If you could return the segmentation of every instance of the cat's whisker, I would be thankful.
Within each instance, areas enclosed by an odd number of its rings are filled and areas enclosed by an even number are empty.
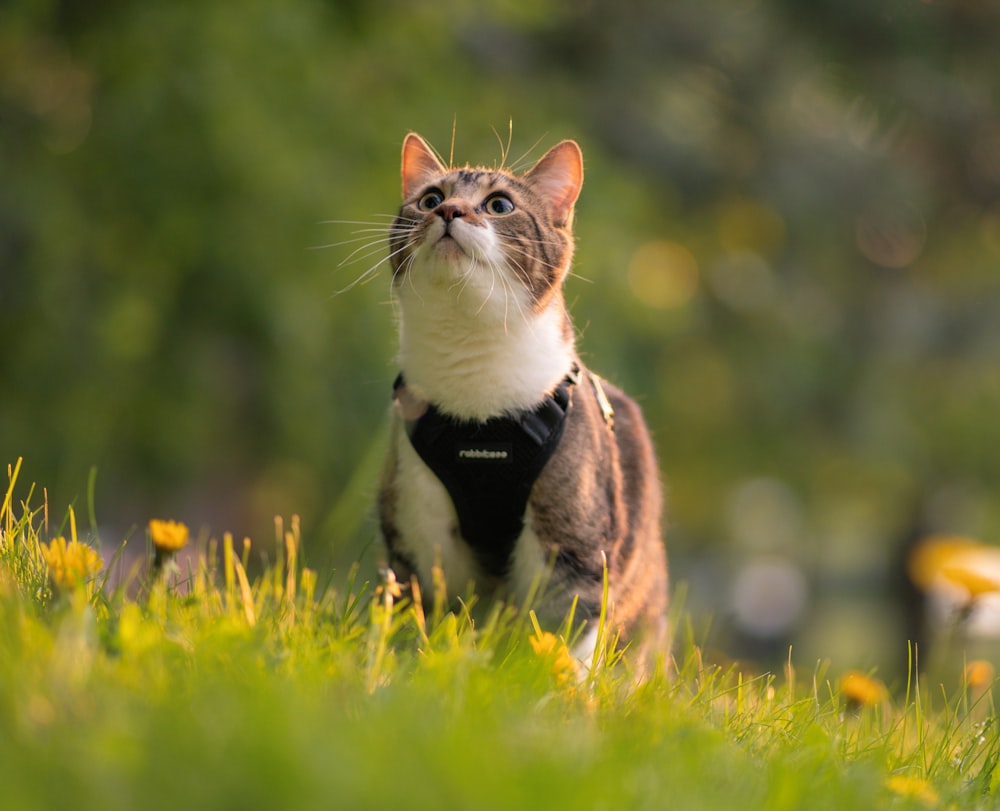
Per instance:
[[[460,301],[464,292],[473,278],[475,271],[475,260],[470,260],[469,264],[456,281],[451,285],[449,289],[459,288],[456,300]]]
[[[521,168],[526,165],[529,160],[529,156],[533,153],[545,136],[545,134],[543,134],[520,156],[509,166],[509,171],[515,174],[521,174]]]
[[[333,248],[342,247],[354,244],[361,242],[372,243],[371,236],[359,236],[340,241],[318,245],[308,246],[307,250],[325,250]],[[385,235],[382,235],[378,241],[383,244]]]
[[[508,252],[516,253],[539,264],[540,265],[554,271],[560,271],[562,266],[549,263],[523,249],[514,242],[503,245]]]
[[[545,261],[541,258],[519,246],[516,242],[503,244],[506,252],[520,255],[544,267],[557,272],[562,269],[562,265],[553,264]]]
[[[359,246],[338,263],[337,267],[340,268],[358,261],[364,260],[376,255],[385,249],[385,241],[382,239],[374,241],[367,240],[364,244]]]
[[[368,220],[342,220],[336,219],[319,221],[319,225],[351,225],[374,226],[382,226],[391,227],[392,222],[399,220],[403,222],[417,223],[419,220],[401,215],[395,214],[374,214],[370,216],[389,220],[385,223]]]
[[[390,302],[393,307],[394,312],[398,317],[400,306],[397,293],[396,284],[396,279],[401,272],[409,275],[409,271],[414,261],[414,256],[411,254],[402,261],[397,269],[393,273],[392,282],[390,285]]]
[[[352,236],[359,239],[366,238],[370,235],[377,235],[384,238],[391,236],[392,232],[392,228],[379,226],[381,227],[375,227],[356,229],[351,232]]]
[[[346,241],[339,244],[346,245],[363,241],[364,243],[356,248],[338,264],[339,268],[356,261],[367,258],[377,251],[384,249],[386,238],[386,234],[381,234],[378,239],[373,239],[366,237]],[[407,245],[411,246],[416,243],[417,238],[412,236],[407,241]],[[365,253],[370,248],[375,250]]]
[[[479,316],[491,300],[496,287],[496,271],[492,262],[487,259],[486,261],[486,265],[491,271],[491,285],[482,303],[476,312],[476,315]],[[506,309],[505,311],[505,334],[506,332]]]
[[[531,280],[530,275],[524,266],[522,265],[512,257],[508,257],[507,260],[512,272],[518,279],[522,285],[530,285]]]
[[[458,299],[460,299],[462,293],[472,277],[475,270],[476,256],[472,255],[469,260],[469,262],[459,275],[457,279],[449,286],[449,291],[459,287]]]
[[[496,262],[492,263],[494,274],[499,275],[504,293],[504,330],[505,334],[509,334],[509,326],[510,304],[512,297],[516,308],[520,311],[521,308],[513,284],[507,276],[507,268]]]
[[[350,245],[362,242],[366,242],[372,244],[377,244],[384,243],[385,239],[391,235],[391,229],[385,226],[368,228],[355,230],[351,232],[351,238],[315,246],[310,246],[308,250],[322,250]],[[372,238],[377,236],[377,240]]]
[[[504,316],[503,323],[505,336],[510,334],[508,323],[511,291],[502,269],[498,269],[495,262],[491,262],[490,264],[494,279],[499,275],[504,295]]]
[[[365,271],[351,283],[345,287],[335,292],[337,296],[349,291],[361,284],[367,283],[373,280],[382,266],[401,253],[410,249],[418,241],[414,239],[405,243],[399,248],[391,252]],[[366,245],[361,248],[357,249],[354,253],[365,249]],[[348,260],[344,260],[339,266],[343,266]],[[381,250],[381,242],[379,243],[379,250]],[[408,257],[412,262],[412,256]],[[374,243],[373,245],[366,247],[374,247]]]
[[[338,267],[343,267],[349,264],[366,259],[378,254],[385,249],[384,239],[375,241],[370,241],[364,245],[360,246],[353,251],[338,264]],[[387,258],[391,258],[414,243],[412,241],[393,252],[389,253]]]
[[[514,286],[514,282],[507,278],[501,269],[501,278],[505,284],[505,293],[508,289],[514,301],[517,312],[526,328],[534,337],[536,335],[533,322],[528,316]]]
[[[515,252],[529,259],[531,259],[544,267],[557,272],[561,270],[561,266],[548,263],[533,255],[524,250],[515,244],[506,244],[505,247],[508,251]],[[565,275],[590,284],[594,283],[594,280],[577,273],[571,270],[566,270]]]
[[[498,235],[500,242],[505,245],[517,245],[519,242],[528,244],[544,246],[551,246],[559,248],[566,244],[561,240],[550,240],[538,238],[532,238],[521,235],[516,238],[503,235]]]
[[[383,259],[368,269],[353,281],[344,287],[335,291],[334,295],[337,296],[341,295],[352,290],[357,286],[366,284],[372,281],[376,278],[379,268],[387,260]]]
[[[405,265],[406,270],[405,275],[405,280],[422,305],[424,304],[424,299],[420,294],[413,281],[413,274],[411,271],[413,265],[415,261],[415,254],[410,254],[405,262],[401,266],[401,271]]]

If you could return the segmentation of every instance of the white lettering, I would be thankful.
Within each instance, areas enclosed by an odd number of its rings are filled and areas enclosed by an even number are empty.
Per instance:
[[[506,460],[509,456],[508,450],[470,449],[464,448],[459,450],[459,458],[464,459],[493,460]]]

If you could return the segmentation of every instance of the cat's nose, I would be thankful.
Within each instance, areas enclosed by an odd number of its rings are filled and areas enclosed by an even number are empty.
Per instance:
[[[450,201],[446,201],[439,205],[435,211],[445,222],[449,222],[456,218],[463,217],[468,214],[468,207],[460,203]]]

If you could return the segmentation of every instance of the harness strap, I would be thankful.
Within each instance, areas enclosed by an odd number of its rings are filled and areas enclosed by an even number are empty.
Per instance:
[[[558,446],[572,401],[573,388],[579,380],[579,369],[575,365],[569,375],[534,409],[515,416],[490,418],[484,421],[464,421],[441,413],[431,403],[417,419],[405,419],[406,429],[413,448],[447,489],[457,513],[461,535],[472,548],[480,564],[486,572],[499,577],[507,572],[514,546],[524,527],[524,516],[533,484]],[[404,381],[401,373],[394,384],[394,396],[400,399]]]

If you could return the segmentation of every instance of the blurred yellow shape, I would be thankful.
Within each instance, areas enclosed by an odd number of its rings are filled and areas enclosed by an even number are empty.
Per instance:
[[[984,545],[969,537],[957,535],[931,535],[921,540],[911,553],[908,563],[908,573],[913,584],[926,591],[942,574],[943,568],[953,562],[959,555],[982,549]]]
[[[562,685],[575,683],[578,673],[578,665],[565,644],[555,635],[550,632],[544,631],[539,634],[528,639],[536,656],[543,658],[551,657],[552,661],[551,671],[557,682]]]
[[[152,519],[149,523],[149,529],[153,544],[157,549],[167,552],[177,552],[187,544],[189,537],[189,529],[185,524],[171,520]]]
[[[977,571],[969,566],[960,564],[944,565],[941,571],[941,576],[951,583],[963,587],[968,593],[971,600],[989,593],[1000,592],[1000,582],[993,578]]]
[[[64,591],[70,590],[98,572],[103,567],[103,562],[96,550],[74,539],[68,544],[65,537],[59,536],[49,543],[41,545],[41,551],[46,561],[50,580],[57,589]]]
[[[888,692],[883,682],[860,671],[852,670],[845,673],[840,679],[840,691],[842,695],[849,703],[859,706],[873,706],[883,703],[888,697]]]
[[[967,664],[964,673],[964,677],[966,685],[973,688],[979,688],[986,687],[992,684],[995,676],[995,670],[993,666],[990,662],[983,660],[973,660]]]
[[[913,549],[908,562],[908,572],[912,582],[924,591],[932,590],[936,587],[950,586],[965,592],[967,603],[988,594],[1000,593],[1000,548],[982,543],[969,537],[957,535],[933,535],[924,539]]]
[[[641,245],[632,256],[628,265],[628,280],[633,292],[637,298],[649,306],[659,309],[673,309],[687,305],[697,291],[699,282],[697,262],[690,250],[681,244],[667,241],[653,241]]]
[[[935,788],[927,781],[922,778],[897,774],[889,777],[886,782],[886,786],[898,796],[917,799],[929,806],[934,805],[939,801],[939,795]]]

